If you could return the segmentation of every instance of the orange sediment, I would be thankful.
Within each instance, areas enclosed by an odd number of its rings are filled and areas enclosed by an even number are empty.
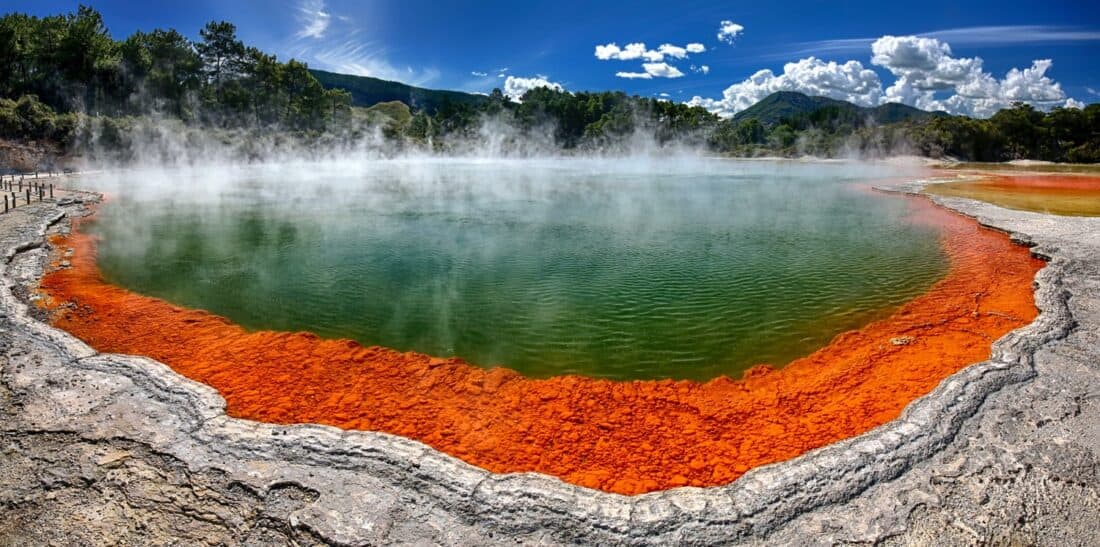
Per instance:
[[[1088,216],[1100,216],[1100,177],[1076,175],[1048,175],[1018,174],[1008,175],[996,174],[973,180],[954,181],[926,186],[926,191],[933,194],[982,200],[1008,208],[1065,215]]]
[[[629,495],[683,485],[708,486],[730,483],[751,468],[783,460],[861,433],[895,418],[910,401],[931,391],[945,377],[990,355],[991,342],[1036,317],[1031,281],[1043,263],[1003,235],[939,208],[924,199],[913,199],[914,214],[941,227],[943,246],[951,262],[947,276],[885,319],[836,337],[829,345],[778,370],[759,366],[737,380],[721,377],[705,383],[686,381],[612,381],[571,376],[532,380],[504,368],[484,369],[460,361],[372,347],[345,340],[324,340],[307,333],[251,332],[204,311],[185,309],[105,283],[97,267],[95,238],[77,231],[53,244],[72,247],[71,267],[49,272],[40,285],[56,309],[52,322],[101,351],[143,355],[166,363],[181,374],[216,388],[225,398],[231,416],[277,423],[322,423],[348,429],[382,431],[414,439],[493,472],[537,471],[580,485]]]

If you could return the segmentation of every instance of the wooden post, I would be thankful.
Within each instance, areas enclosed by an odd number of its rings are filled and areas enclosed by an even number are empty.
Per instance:
[[[52,200],[54,198],[53,187],[53,183],[49,184],[49,196]]]
[[[20,192],[22,192],[23,186],[22,178],[21,177],[18,185],[19,191]]]
[[[26,190],[26,204],[30,205],[31,201],[31,190],[29,186]]]
[[[9,209],[8,201],[8,197],[5,193],[4,200],[4,212],[7,213]]]

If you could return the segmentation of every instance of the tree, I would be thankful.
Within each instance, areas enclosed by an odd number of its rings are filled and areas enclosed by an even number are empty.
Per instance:
[[[33,29],[38,20],[23,14],[13,13],[0,18],[0,94],[7,96],[14,96],[20,91],[26,89],[29,79],[28,71],[33,61],[32,52],[32,43]]]
[[[285,66],[283,70],[283,89],[289,98],[285,113],[284,122],[287,126],[301,129],[310,128],[318,128],[326,112],[326,104],[323,86],[309,73],[307,65],[292,59]]]
[[[102,93],[117,72],[116,46],[108,32],[99,13],[90,7],[81,5],[75,15],[71,14],[66,18],[64,33],[55,50],[62,76],[75,88],[76,93],[82,93],[85,104],[92,108],[98,107],[104,98]]]
[[[220,99],[223,86],[227,80],[237,77],[240,73],[246,51],[243,43],[236,38],[236,26],[226,21],[215,22],[211,21],[200,32],[202,41],[195,45],[203,65],[203,73],[206,77],[206,82],[213,85],[216,93]]]
[[[1022,159],[1036,156],[1045,130],[1042,126],[1043,114],[1037,111],[1029,104],[1016,101],[1011,108],[1000,110],[990,118],[990,122],[993,126],[1004,138],[1010,159]]]

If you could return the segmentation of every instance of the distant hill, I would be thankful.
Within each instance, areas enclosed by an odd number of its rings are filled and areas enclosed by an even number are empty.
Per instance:
[[[424,110],[434,114],[441,105],[448,101],[456,104],[479,105],[488,101],[486,96],[456,91],[424,89],[397,82],[370,77],[340,74],[314,69],[310,69],[313,75],[326,89],[341,88],[351,93],[353,106],[369,107],[383,102],[400,101],[414,110]]]
[[[902,121],[926,119],[931,117],[948,116],[943,112],[927,112],[901,103],[889,103],[874,107],[862,107],[849,102],[820,96],[808,96],[802,93],[781,91],[772,94],[747,109],[736,114],[733,119],[738,122],[751,119],[756,119],[766,126],[776,125],[786,118],[812,113],[826,107],[831,107],[868,117],[880,124],[894,123]]]

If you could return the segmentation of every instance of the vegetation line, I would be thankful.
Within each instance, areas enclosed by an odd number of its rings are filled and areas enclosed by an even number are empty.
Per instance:
[[[415,151],[433,153],[483,153],[520,156],[553,153],[630,153],[642,149],[686,148],[734,156],[876,157],[905,154],[983,162],[1028,159],[1083,163],[1100,162],[1100,104],[1041,112],[1021,102],[985,120],[923,111],[897,103],[867,109],[842,101],[790,92],[777,92],[732,118],[723,119],[699,107],[616,92],[571,92],[546,88],[532,89],[516,100],[495,89],[488,95],[421,89],[396,82],[313,70],[297,60],[283,61],[239,41],[233,23],[208,22],[194,42],[172,28],[136,32],[123,40],[112,39],[98,11],[83,5],[74,13],[42,18],[14,12],[0,18],[0,136],[50,149],[33,161],[50,165],[56,156],[78,156],[92,161],[171,160],[203,157],[203,150],[230,150],[236,158],[252,159],[283,150],[371,150],[384,155]]]

